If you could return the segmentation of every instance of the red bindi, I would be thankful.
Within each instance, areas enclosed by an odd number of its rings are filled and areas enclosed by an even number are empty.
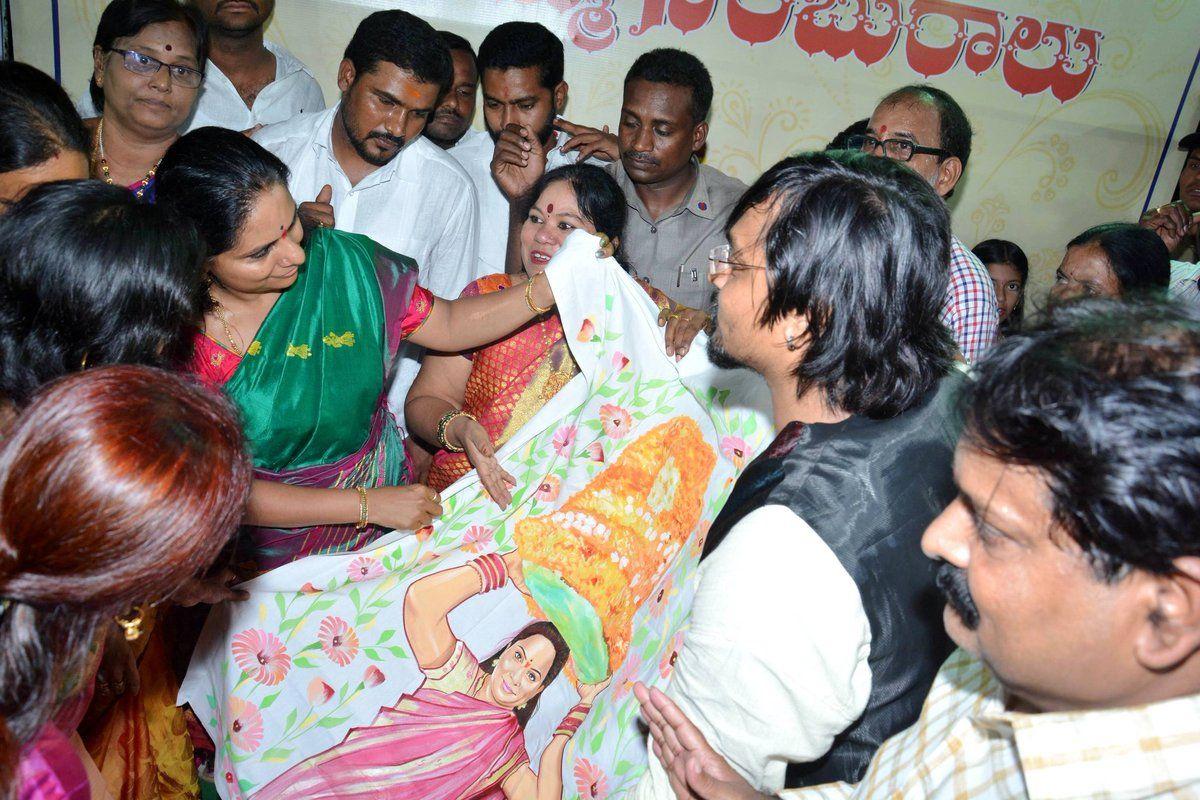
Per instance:
[[[547,213],[553,213],[554,209],[554,205],[550,202],[547,206]]]
[[[165,44],[165,50],[170,53],[173,49],[172,45],[167,44],[166,46]]]

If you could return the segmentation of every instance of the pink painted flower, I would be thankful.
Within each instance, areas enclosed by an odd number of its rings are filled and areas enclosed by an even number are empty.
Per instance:
[[[468,552],[480,553],[484,550],[486,546],[492,543],[494,539],[494,532],[492,528],[481,525],[474,525],[469,527],[464,535],[463,546]]]
[[[556,476],[552,475],[548,475],[539,485],[535,493],[538,500],[544,503],[550,503],[557,499],[561,486],[561,480]]]
[[[291,660],[282,641],[275,635],[259,629],[248,629],[236,635],[232,643],[232,652],[239,667],[257,682],[270,686],[278,685],[287,674],[291,666]]]
[[[618,701],[633,691],[633,687],[638,680],[643,664],[639,654],[629,654],[613,682],[614,688],[614,701]]]
[[[600,463],[605,463],[605,454],[603,446],[598,440],[589,445],[586,449],[590,460]]]
[[[620,373],[630,364],[630,358],[620,351],[616,351],[613,356],[612,360],[614,371]]]
[[[381,577],[384,573],[384,568],[378,560],[365,556],[361,556],[352,560],[347,568],[348,577],[352,581],[357,582],[368,581]]]
[[[586,318],[582,324],[579,332],[576,337],[578,342],[590,342],[595,334],[595,325],[591,318]]]
[[[569,457],[577,435],[577,426],[573,425],[568,425],[558,429],[553,438],[552,445],[556,453],[561,456]]]
[[[743,467],[751,452],[749,446],[742,438],[734,436],[724,436],[720,442],[720,449],[723,455],[734,463],[735,467],[740,470]]]
[[[359,650],[359,639],[354,629],[343,619],[332,615],[324,618],[320,624],[318,631],[318,639],[325,654],[332,661],[339,666],[345,666],[353,661]]]
[[[605,404],[600,407],[599,414],[605,432],[611,439],[619,439],[627,435],[632,426],[632,418],[628,411],[618,406],[611,404]]]
[[[385,679],[385,674],[375,666],[371,665],[365,670],[363,678],[364,684],[369,688],[377,686],[383,683]]]
[[[659,663],[659,669],[660,675],[664,680],[670,677],[674,667],[683,642],[683,634],[680,632],[675,634],[668,646],[664,651]]]
[[[310,582],[307,582],[301,587],[300,592],[303,594],[316,594],[321,593],[321,590],[316,587]]]
[[[601,800],[608,795],[607,777],[601,768],[586,759],[580,759],[575,765],[573,772],[579,796],[587,800]]]
[[[229,700],[230,733],[233,744],[241,750],[248,752],[254,752],[261,744],[264,734],[264,726],[263,719],[258,707],[254,703],[234,696]]]
[[[319,677],[315,677],[310,683],[307,690],[308,699],[311,705],[318,706],[328,701],[334,696],[335,692],[333,688],[326,682]]]

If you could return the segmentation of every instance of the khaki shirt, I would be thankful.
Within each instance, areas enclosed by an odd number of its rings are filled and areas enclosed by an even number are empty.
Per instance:
[[[709,252],[716,246],[729,243],[723,230],[730,212],[747,187],[740,181],[694,159],[693,163],[698,167],[696,181],[690,193],[680,205],[657,220],[652,220],[620,161],[609,164],[605,167],[623,189],[628,207],[626,227],[621,243],[621,253],[639,277],[645,278],[675,301],[691,307],[709,310],[713,288],[707,278]]]

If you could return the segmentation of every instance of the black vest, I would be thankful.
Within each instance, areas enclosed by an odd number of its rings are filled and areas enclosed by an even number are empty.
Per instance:
[[[858,587],[872,635],[869,656],[871,689],[865,710],[858,720],[836,737],[829,752],[816,762],[788,765],[786,786],[801,787],[836,781],[858,782],[881,743],[915,722],[938,669],[953,648],[942,625],[943,604],[933,583],[933,562],[921,553],[920,540],[926,527],[953,500],[952,459],[959,428],[955,404],[962,378],[956,370],[914,407],[892,419],[875,420],[856,416],[839,423],[806,425],[793,421],[744,471],[711,528],[703,554],[707,557],[735,524],[752,511],[765,505],[785,505],[806,522],[827,544]],[[780,635],[804,635],[804,631],[780,631]]]

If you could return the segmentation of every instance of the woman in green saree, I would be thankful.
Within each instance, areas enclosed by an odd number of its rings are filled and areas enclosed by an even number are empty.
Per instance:
[[[167,153],[158,172],[158,198],[195,222],[207,247],[211,304],[196,342],[190,369],[207,384],[221,388],[239,407],[256,471],[243,540],[257,568],[263,570],[312,554],[356,549],[389,529],[418,529],[442,513],[437,493],[423,486],[405,486],[404,446],[386,407],[386,392],[397,347],[404,338],[438,351],[455,351],[485,344],[521,327],[554,302],[547,279],[529,281],[520,291],[450,301],[436,298],[417,284],[417,264],[407,257],[390,252],[365,236],[317,228],[303,246],[296,204],[287,189],[287,167],[254,141],[232,131],[204,127],[181,138]]]

